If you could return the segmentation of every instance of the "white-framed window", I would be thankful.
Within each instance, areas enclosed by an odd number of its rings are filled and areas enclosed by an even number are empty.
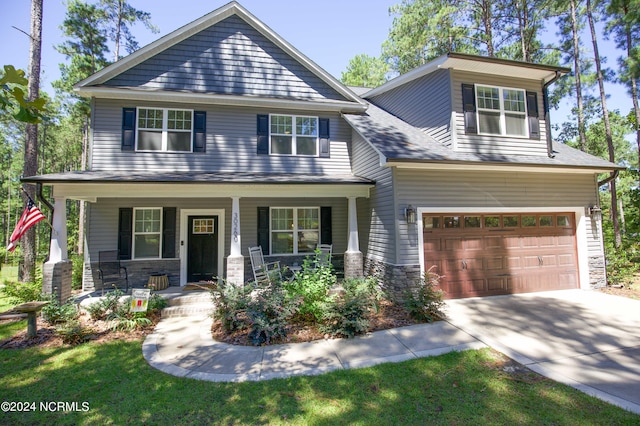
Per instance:
[[[193,128],[193,110],[158,108],[150,108],[138,107],[137,112],[136,147],[137,151],[161,151],[192,152]]]
[[[134,208],[133,231],[133,259],[148,258],[161,258],[162,236],[162,208]]]
[[[318,117],[270,114],[270,140],[269,153],[276,155],[318,156]]]
[[[270,213],[271,254],[287,254],[312,253],[319,242],[320,230],[320,207],[272,207]]]
[[[528,137],[527,113],[526,108],[526,90],[482,85],[476,85],[476,98],[478,121],[478,133],[482,134],[508,136],[523,137]]]

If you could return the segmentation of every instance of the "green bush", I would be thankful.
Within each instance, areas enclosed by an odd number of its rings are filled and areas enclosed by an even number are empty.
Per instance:
[[[250,300],[250,293],[252,288],[248,286],[239,286],[219,280],[216,288],[209,290],[215,305],[215,309],[213,313],[213,318],[221,321],[223,329],[228,332],[244,329],[248,327],[246,316],[246,309]]]
[[[90,340],[94,333],[93,329],[87,327],[83,327],[77,320],[70,320],[56,327],[56,334],[61,336],[62,340],[65,344],[76,345]]]
[[[426,272],[417,287],[410,290],[405,294],[404,306],[412,317],[420,321],[433,322],[445,318],[444,310],[445,306],[444,297],[444,292],[438,287],[441,276],[432,271],[433,267]]]
[[[314,256],[307,257],[303,262],[302,269],[295,277],[293,281],[284,284],[288,293],[295,297],[302,297],[302,304],[299,311],[300,320],[321,321],[323,315],[322,308],[325,303],[329,300],[329,291],[338,281],[331,264],[325,265],[320,264],[319,259],[321,252],[317,249]]]
[[[42,316],[45,321],[51,324],[65,323],[75,319],[78,317],[78,311],[73,299],[69,299],[65,304],[60,304],[55,297],[49,297],[49,303],[42,308]]]
[[[72,253],[69,257],[72,262],[72,290],[78,290],[82,289],[83,272],[84,264],[84,260],[83,256],[79,255],[76,253]]]
[[[166,307],[167,307],[168,303],[167,299],[155,293],[152,293],[148,302],[148,311],[160,311]]]
[[[99,300],[84,307],[90,315],[93,320],[105,320],[117,310],[121,304],[120,299],[124,294],[121,290],[117,289],[116,290],[109,292],[103,297],[99,299]]]
[[[11,282],[7,281],[1,290],[11,303],[16,304],[26,303],[26,302],[43,300],[42,291],[42,284],[35,282],[31,283]]]
[[[112,314],[111,323],[112,330],[119,330],[132,331],[138,328],[143,328],[152,324],[152,321],[146,317],[147,313],[145,312],[131,312],[129,309],[129,303],[121,305],[126,308],[120,308]]]
[[[382,293],[374,276],[362,279],[345,279],[342,284],[342,291],[322,304],[322,323],[319,330],[329,334],[350,337],[365,333],[369,330],[371,313],[378,311]]]
[[[269,344],[272,340],[286,337],[289,321],[298,311],[303,298],[289,295],[280,282],[276,281],[271,284],[263,288],[256,289],[251,293],[251,297],[247,305],[246,316],[250,326],[249,338],[257,345],[265,344]]]

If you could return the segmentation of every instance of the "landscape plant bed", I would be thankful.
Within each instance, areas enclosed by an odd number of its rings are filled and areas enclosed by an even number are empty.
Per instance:
[[[160,314],[157,312],[150,312],[147,317],[151,320],[151,324],[131,330],[113,330],[113,325],[110,321],[96,320],[92,320],[87,313],[82,313],[78,318],[80,325],[91,330],[87,337],[87,341],[93,341],[99,343],[103,343],[116,340],[125,341],[134,341],[144,339],[145,336],[151,333],[160,319]],[[39,317],[37,319],[37,335],[33,338],[27,338],[26,321],[24,330],[17,332],[13,337],[0,341],[0,349],[21,349],[35,346],[42,347],[56,347],[73,346],[63,343],[62,337],[56,333],[56,325],[50,324]],[[0,322],[0,326],[4,325],[6,326],[16,321],[6,320]]]
[[[401,327],[423,323],[411,317],[404,307],[398,305],[386,300],[381,300],[379,312],[372,313],[370,320],[370,332]],[[331,337],[345,337],[343,336],[331,336],[319,330],[317,324],[299,322],[290,324],[286,339],[273,340],[272,344],[287,343],[298,343],[324,339]],[[230,332],[225,331],[220,321],[214,320],[211,330],[213,339],[230,344],[251,346],[254,345],[249,336],[249,329]]]

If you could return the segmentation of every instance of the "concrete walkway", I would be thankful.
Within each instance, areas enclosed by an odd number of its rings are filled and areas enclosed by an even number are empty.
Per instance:
[[[205,317],[179,317],[162,319],[152,334],[147,337],[143,345],[143,356],[153,367],[172,375],[203,380],[228,382],[265,380],[300,375],[316,375],[339,369],[366,367],[388,362],[398,362],[421,357],[434,356],[453,351],[482,348],[486,345],[446,322],[418,325],[376,332],[351,339],[329,339],[306,343],[286,344],[259,347],[239,346],[213,341],[210,332],[212,321]]]
[[[455,300],[447,301],[448,320],[432,324],[424,324],[377,332],[352,339],[332,339],[307,343],[252,347],[236,346],[214,341],[210,335],[211,320],[204,315],[163,319],[143,343],[143,356],[153,367],[172,375],[211,381],[252,381],[300,375],[315,375],[339,369],[365,367],[387,362],[397,362],[451,352],[490,346],[543,375],[640,415],[640,301],[590,291],[568,290],[541,293]]]

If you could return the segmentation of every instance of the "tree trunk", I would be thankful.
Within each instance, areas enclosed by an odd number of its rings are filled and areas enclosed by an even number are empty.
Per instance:
[[[585,126],[584,109],[582,94],[580,60],[580,53],[578,23],[576,9],[576,4],[575,0],[571,0],[570,5],[572,26],[573,42],[574,69],[576,92],[578,124],[578,130],[580,145],[580,149],[585,153],[587,149],[586,130]]]
[[[634,74],[631,73],[630,83],[631,89],[631,93],[635,116],[636,122],[636,139],[638,154],[639,165],[640,163],[640,109],[638,101],[638,95],[637,82]],[[632,39],[631,32],[629,28],[627,28],[626,33],[627,53],[629,59],[632,55]]]
[[[599,55],[598,46],[591,5],[591,0],[587,0],[587,17],[591,33],[597,77],[599,87],[605,132],[610,162],[615,163],[615,154],[609,115],[606,103],[606,95],[604,85],[604,78],[601,67],[601,63]],[[611,198],[611,213],[615,239],[614,243],[616,248],[620,247],[622,243],[618,211],[618,207],[616,189],[616,178],[610,182]]]
[[[481,4],[482,22],[484,26],[485,30],[485,40],[487,47],[487,54],[490,58],[495,56],[495,50],[493,40],[492,15],[492,2],[489,0],[484,0]]]
[[[28,91],[28,100],[33,101],[39,97],[41,54],[42,20],[43,0],[32,0],[31,11],[30,45]],[[32,282],[35,277],[36,249],[36,227],[31,227],[24,235],[22,239],[22,248],[24,256],[21,277],[23,282]],[[38,128],[36,124],[26,124],[26,131],[23,176],[33,176],[37,174],[38,160]],[[29,184],[24,190],[28,193],[23,196],[26,205],[29,196],[35,200],[35,188]]]

